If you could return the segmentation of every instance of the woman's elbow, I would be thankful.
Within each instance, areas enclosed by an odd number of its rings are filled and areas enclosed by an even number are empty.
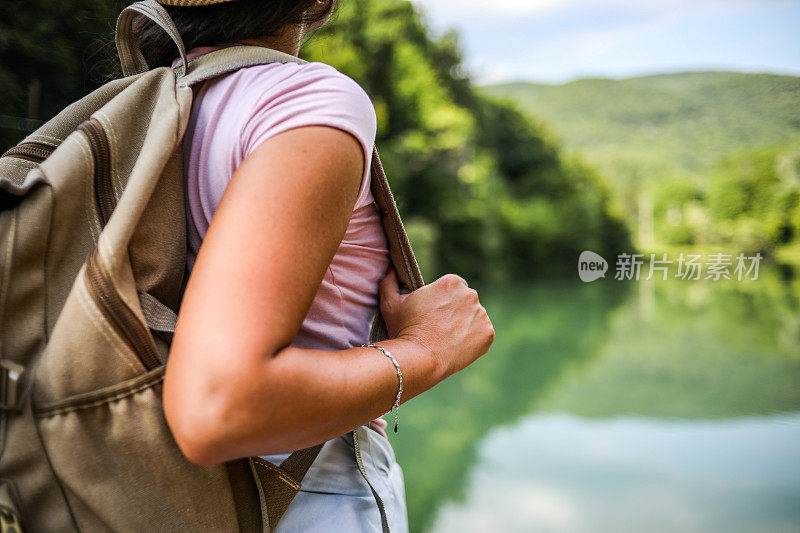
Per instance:
[[[164,389],[164,414],[175,441],[184,456],[191,462],[200,466],[211,466],[230,459],[230,444],[227,437],[231,434],[230,420],[224,413],[229,411],[227,405],[229,401],[223,391],[212,393],[199,391],[197,385],[194,392],[185,384],[179,384],[165,378]]]
[[[181,421],[178,423],[173,422],[169,423],[175,441],[185,458],[196,465],[205,467],[215,465],[224,461],[217,441],[210,432],[202,428],[197,424],[188,423]]]

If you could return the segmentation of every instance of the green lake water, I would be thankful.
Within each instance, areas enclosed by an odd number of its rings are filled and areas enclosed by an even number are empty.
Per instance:
[[[402,407],[399,433],[390,437],[405,474],[411,532],[630,532],[649,531],[800,532],[800,273],[787,267],[764,268],[756,281],[638,281],[555,282],[481,289],[482,300],[494,322],[497,338],[491,352],[471,367]]]

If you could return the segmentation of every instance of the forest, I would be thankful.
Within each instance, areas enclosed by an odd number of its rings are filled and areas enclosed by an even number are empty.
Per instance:
[[[577,151],[598,168],[612,192],[613,201],[632,229],[638,245],[660,251],[671,246],[755,252],[778,256],[781,261],[800,264],[800,77],[782,75],[727,72],[686,72],[621,79],[583,79],[560,85],[512,83],[487,87],[487,93],[516,102],[528,112],[547,121],[562,138],[567,151]]]
[[[621,217],[612,212],[610,192],[595,169],[578,155],[567,155],[546,127],[526,115],[516,104],[488,96],[472,82],[463,65],[457,34],[434,35],[411,2],[398,0],[349,0],[341,3],[331,23],[308,38],[300,55],[308,60],[326,62],[358,81],[372,98],[379,121],[377,144],[426,279],[433,279],[444,272],[458,272],[472,283],[528,279],[571,274],[578,254],[585,249],[611,254],[631,247],[628,231]],[[113,45],[113,23],[123,3],[115,0],[59,1],[35,0],[21,4],[2,3],[0,12],[0,148],[5,149],[20,141],[29,129],[117,74]]]

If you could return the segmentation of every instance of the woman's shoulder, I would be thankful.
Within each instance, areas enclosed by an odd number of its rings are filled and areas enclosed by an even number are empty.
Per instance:
[[[249,66],[208,81],[198,94],[193,110],[205,118],[204,123],[216,125],[211,135],[224,137],[231,140],[234,159],[242,159],[268,138],[291,129],[306,126],[330,126],[350,133],[360,141],[366,154],[371,154],[377,130],[377,117],[369,96],[357,82],[332,66],[320,62],[294,63],[276,63]]]
[[[369,96],[356,81],[329,65],[317,62],[301,63],[275,63],[244,68],[236,74],[237,96],[238,104],[252,113],[245,122],[243,134],[244,138],[261,137],[261,135],[250,136],[251,130],[266,130],[275,133],[294,127],[309,125],[326,125],[335,127],[351,133],[363,142],[365,149],[370,151],[375,138],[377,123],[376,113]]]
[[[286,63],[274,63],[243,68],[236,73],[244,92],[259,99],[268,98],[322,98],[342,104],[351,105],[366,109],[372,109],[372,102],[363,88],[353,79],[330,65],[319,62],[297,63],[290,62]]]
[[[315,82],[336,82],[346,84],[358,89],[363,90],[357,82],[350,77],[328,64],[314,61],[298,63],[290,61],[288,62],[278,62],[261,65],[256,65],[242,68],[240,72],[249,74],[253,76],[259,76],[266,72],[272,72],[279,73],[280,77],[286,80],[301,80]]]

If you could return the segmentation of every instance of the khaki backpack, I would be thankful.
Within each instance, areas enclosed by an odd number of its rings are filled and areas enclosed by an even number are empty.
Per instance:
[[[303,478],[322,445],[295,452],[279,468],[255,456],[211,467],[199,467],[186,460],[175,443],[162,413],[161,384],[184,282],[187,243],[182,164],[182,139],[192,105],[192,85],[243,67],[300,59],[261,47],[235,46],[208,53],[188,63],[180,35],[164,9],[153,0],[145,0],[124,8],[117,22],[117,45],[125,77],[110,82],[70,106],[0,157],[0,531],[272,531],[295,495]],[[376,152],[372,161],[372,191],[386,231],[392,260],[405,293],[424,284]],[[132,25],[141,16],[154,21],[173,38],[184,61],[180,67],[149,70],[133,38]],[[370,340],[386,339],[385,325],[377,313]],[[354,465],[367,479],[359,454],[359,432],[354,437]],[[388,528],[381,500],[373,489],[385,532]]]

